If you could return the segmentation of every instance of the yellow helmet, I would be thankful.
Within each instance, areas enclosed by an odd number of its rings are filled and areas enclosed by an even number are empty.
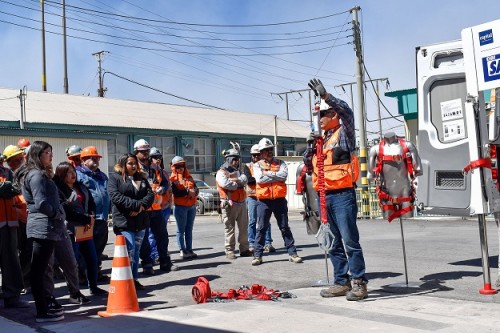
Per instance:
[[[9,145],[4,149],[3,154],[5,158],[5,160],[8,160],[13,157],[20,154],[23,154],[23,150],[21,149],[17,146],[13,145]]]

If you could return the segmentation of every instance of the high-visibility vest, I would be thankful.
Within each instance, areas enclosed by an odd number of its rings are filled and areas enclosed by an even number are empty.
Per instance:
[[[19,219],[18,212],[16,208],[17,203],[16,199],[19,195],[8,198],[0,198],[0,228],[7,226],[12,227],[17,227]],[[12,178],[10,170],[0,166],[0,182],[12,181]]]
[[[286,197],[287,191],[287,186],[285,182],[279,181],[268,183],[256,183],[256,195],[259,200],[270,199],[275,199],[282,198]],[[264,171],[278,172],[280,168],[281,161],[277,159],[273,159],[269,165],[264,159],[257,162],[260,168]]]
[[[247,187],[246,192],[248,197],[256,197],[256,185],[255,183],[253,184],[247,184]],[[246,164],[252,177],[253,177],[253,168],[252,164],[254,163],[248,163]]]
[[[352,153],[343,151],[338,144],[340,131],[340,127],[334,133],[324,144],[323,150],[324,162],[324,167],[325,189],[327,191],[354,187],[359,175],[359,161],[357,156]],[[316,153],[312,158],[313,168],[313,172],[312,176],[313,186],[317,192],[319,189],[319,185],[318,176],[319,172],[317,164],[318,157]],[[333,161],[334,156],[336,156],[337,161]]]
[[[194,189],[195,187],[195,183],[192,177],[190,176],[187,178],[182,178],[182,176],[176,178],[176,180],[172,180],[172,184],[176,185],[178,189],[182,190],[183,189]],[[191,197],[193,198],[189,198],[186,196],[182,197],[176,196],[174,194],[174,204],[177,206],[181,206],[190,207],[196,204],[197,198],[197,196]]]
[[[162,170],[159,170],[155,168],[152,169],[155,171],[155,177],[153,180],[153,184],[152,182],[151,187],[154,193],[154,200],[152,206],[147,210],[152,211],[161,210],[162,208],[162,203],[166,200],[168,200],[167,196],[169,195],[168,191],[164,191],[166,192],[162,194],[156,192],[157,188],[161,186],[162,178]]]
[[[221,199],[230,200],[234,201],[235,202],[243,202],[246,198],[246,192],[244,188],[242,187],[235,190],[229,190],[221,187],[217,181],[217,188]],[[227,177],[232,180],[236,181],[236,178],[231,177],[231,176],[226,170],[222,169],[218,171],[220,171],[225,172]],[[235,173],[232,175],[239,176],[237,175],[239,174]]]

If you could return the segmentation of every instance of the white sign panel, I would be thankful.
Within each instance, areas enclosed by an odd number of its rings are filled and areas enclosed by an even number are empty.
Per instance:
[[[464,118],[450,121],[443,123],[443,130],[444,136],[443,141],[448,141],[460,139],[465,138],[465,129]]]
[[[458,119],[463,118],[462,101],[461,98],[448,101],[441,102],[440,104],[442,119],[443,122],[455,119]]]
[[[500,87],[500,20],[490,22],[462,30],[462,38],[464,49],[468,48],[472,48],[474,59],[476,77],[479,91]]]

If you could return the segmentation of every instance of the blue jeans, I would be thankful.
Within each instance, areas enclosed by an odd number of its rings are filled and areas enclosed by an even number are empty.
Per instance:
[[[353,279],[361,279],[367,282],[365,275],[365,263],[362,249],[359,243],[359,234],[356,222],[358,208],[357,206],[355,190],[351,188],[328,193],[326,196],[326,201],[330,228],[335,238],[332,249],[329,252],[329,256],[334,268],[334,280],[335,284],[345,285],[349,280],[349,270]]]
[[[248,243],[251,248],[255,248],[256,227],[257,217],[257,199],[254,197],[247,197],[247,206],[249,218],[248,231]],[[271,223],[265,233],[265,245],[272,244],[273,240],[271,234]]]
[[[149,233],[148,239],[150,246],[150,256],[153,261],[159,259],[159,255],[157,247],[157,245],[155,237],[153,233]],[[169,207],[167,208],[162,210],[162,215],[165,221],[165,223],[167,223],[171,213],[171,208]]]
[[[142,263],[142,267],[153,267],[153,261],[151,258],[151,248],[148,240],[150,232],[153,234],[156,241],[157,249],[159,257],[160,262],[160,266],[167,265],[172,265],[170,257],[168,254],[168,249],[169,241],[167,228],[166,221],[163,217],[162,211],[160,210],[150,211],[150,227],[145,229],[145,233],[144,237],[146,241],[142,243],[142,246],[140,252],[140,256]]]
[[[192,251],[192,234],[196,212],[196,206],[193,205],[189,207],[185,206],[175,206],[174,215],[176,220],[177,228],[176,236],[179,250],[184,251]]]
[[[95,243],[93,239],[80,242],[73,242],[73,250],[78,263],[80,254],[82,255],[86,265],[87,271],[87,275],[89,286],[91,290],[95,290],[97,287],[98,265],[98,261]]]
[[[272,213],[276,219],[289,255],[296,254],[296,248],[294,244],[294,238],[288,223],[288,210],[286,198],[279,198],[277,199],[271,199],[259,200],[257,204],[257,230],[254,257],[261,257],[263,250],[265,237],[263,232],[269,227],[271,215]]]
[[[145,230],[141,230],[136,232],[124,230],[116,234],[125,236],[128,254],[130,261],[132,273],[134,280],[138,280],[138,275],[139,255],[142,243],[144,238]]]

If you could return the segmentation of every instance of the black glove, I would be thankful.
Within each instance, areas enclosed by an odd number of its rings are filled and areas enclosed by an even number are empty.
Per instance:
[[[312,79],[308,84],[308,85],[314,92],[316,96],[323,97],[327,94],[327,92],[321,81],[318,79]]]

